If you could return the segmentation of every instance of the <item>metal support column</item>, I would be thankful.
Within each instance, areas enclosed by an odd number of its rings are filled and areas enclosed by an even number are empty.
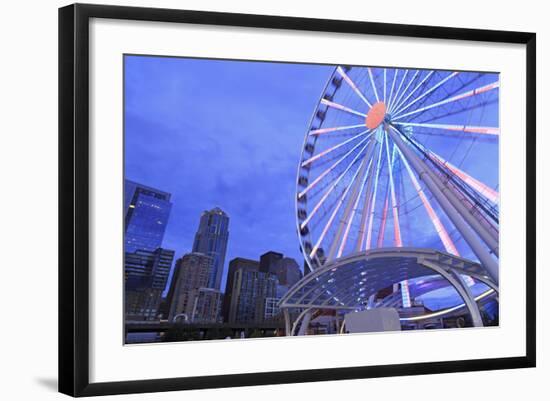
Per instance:
[[[290,318],[289,314],[289,310],[288,308],[284,308],[283,311],[285,326],[285,336],[290,336],[292,335],[291,331]]]
[[[494,227],[488,228],[486,225],[482,224],[482,219],[474,214],[472,209],[468,208],[464,202],[466,198],[460,199],[458,195],[459,193],[453,185],[449,185],[438,175],[431,169],[427,169],[426,172],[438,185],[440,191],[444,193],[445,196],[462,217],[487,245],[493,254],[495,254],[498,258],[499,252],[498,234],[497,236],[494,230]],[[393,127],[393,130],[402,133],[399,129]],[[425,166],[427,165],[421,160]]]
[[[300,328],[297,334],[298,336],[302,336],[306,334],[306,331],[309,326],[309,323],[311,319],[312,314],[311,310],[308,310],[306,314],[304,316],[301,323]]]
[[[363,209],[360,223],[359,228],[359,232],[355,249],[356,253],[357,252],[361,251],[364,241],[366,224],[368,216],[370,213],[370,209],[372,193],[371,194],[372,190],[375,173],[371,172],[367,180]],[[372,166],[374,166],[375,161],[378,161],[375,155],[372,160]]]
[[[353,185],[350,196],[348,198],[345,210],[340,220],[337,231],[329,250],[327,258],[327,263],[333,260],[337,251],[337,249],[341,242],[345,226],[348,224],[349,220],[356,198],[360,195],[359,192],[360,187],[366,173],[369,165],[368,161],[371,159],[374,148],[375,140],[371,139],[365,153],[364,161]]]

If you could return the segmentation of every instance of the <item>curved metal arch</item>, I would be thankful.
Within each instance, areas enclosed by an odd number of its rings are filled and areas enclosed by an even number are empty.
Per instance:
[[[497,293],[497,296],[499,293],[499,287],[491,280],[486,276],[480,275],[482,274],[472,273],[467,273],[469,276],[483,283],[492,289]]]
[[[479,264],[463,258],[432,249],[403,247],[401,248],[373,248],[366,252],[357,252],[349,256],[334,261],[334,262],[321,266],[292,286],[278,304],[282,306],[295,296],[297,292],[304,288],[315,280],[321,279],[320,285],[328,282],[321,277],[329,271],[335,269],[335,273],[339,269],[351,263],[369,259],[386,258],[389,256],[406,257],[431,256],[427,259],[438,259],[442,257],[455,261],[459,261],[478,269],[480,274],[485,271]],[[308,289],[306,294],[302,294],[300,300],[319,287],[314,285],[313,287]],[[460,269],[466,275],[479,273],[471,270],[467,271]]]
[[[366,285],[356,278],[365,268],[365,264],[370,260],[400,257],[412,259],[417,268],[430,270],[448,282],[460,295],[472,318],[473,325],[480,328],[483,324],[476,301],[461,276],[465,274],[475,278],[497,291],[499,287],[487,277],[482,274],[483,270],[482,266],[477,263],[446,253],[429,249],[415,248],[385,248],[383,249],[374,249],[366,253],[362,252],[333,262],[319,268],[308,277],[295,284],[280,302],[280,307],[284,309],[292,307],[303,308],[303,310],[293,324],[290,335],[294,334],[300,322],[308,312],[315,310],[342,308],[347,309],[364,308],[364,305],[348,305],[351,297],[356,298],[358,293],[357,288]],[[316,306],[316,301],[330,289],[329,278],[333,272],[337,274],[334,286],[338,291],[331,295],[320,304]],[[298,302],[291,302],[293,296],[300,295],[299,302],[316,290],[320,293],[301,306]],[[335,297],[344,292],[351,292],[346,298],[336,301],[337,305],[327,305]],[[308,285],[313,285],[308,290],[307,294],[298,294],[298,291]],[[427,274],[412,271],[413,277],[421,277]],[[352,263],[365,262],[358,266],[351,266]],[[364,295],[367,296],[377,290],[373,289]],[[365,280],[369,281],[369,276],[365,274]],[[395,266],[396,270],[404,267]],[[326,284],[329,288],[321,289]],[[340,270],[347,267],[349,271]],[[315,286],[314,280],[318,282]],[[340,303],[345,305],[340,307]],[[410,265],[412,269],[414,265]]]
[[[319,290],[320,293],[315,297],[310,300],[310,303],[313,303],[313,301],[317,301],[320,297],[328,291],[327,289],[319,289],[319,287],[312,287],[297,300],[297,303],[301,303],[305,299],[313,292],[315,292],[315,290]],[[343,273],[339,278],[338,283],[347,282],[351,279],[356,275],[361,273],[350,267],[349,267],[347,272]],[[328,270],[331,270],[340,268],[344,268],[348,267],[348,264],[345,264],[339,267],[334,267],[330,266]],[[331,285],[328,281],[330,279],[324,279],[320,284],[321,286],[326,285]],[[338,294],[330,294],[329,299],[333,298]],[[284,297],[281,301],[281,304],[284,300]],[[287,294],[290,294],[290,289],[289,291]],[[375,259],[375,257],[372,258]]]
[[[417,260],[417,263],[420,264],[433,271],[447,281],[460,295],[467,307],[474,323],[475,328],[483,325],[477,304],[469,288],[462,278],[462,272],[458,272],[456,268],[439,266],[433,261]],[[347,304],[349,299],[355,299],[358,294],[355,292],[349,295],[340,302]],[[498,287],[489,280],[485,279],[490,287],[494,289]],[[349,289],[341,289],[340,293]],[[448,268],[451,272],[447,271]],[[358,285],[354,285],[355,288]]]
[[[314,270],[306,276],[301,280],[293,285],[283,297],[279,303],[281,305],[296,294],[297,291],[303,288],[308,284],[317,279],[324,274],[329,270],[333,269],[337,269],[341,266],[343,261],[349,262],[351,258],[357,258],[357,256],[367,256],[374,255],[380,250],[372,249],[366,252],[358,252],[350,256],[349,256],[335,260],[334,263],[326,264]]]

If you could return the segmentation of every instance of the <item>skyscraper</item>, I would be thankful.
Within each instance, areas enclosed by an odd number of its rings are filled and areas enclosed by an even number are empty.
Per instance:
[[[212,261],[210,257],[200,253],[190,253],[177,260],[170,290],[168,296],[168,301],[170,302],[168,319],[171,320],[178,314],[187,313],[189,305],[194,301],[191,297],[193,291],[203,287],[207,287],[210,276],[210,272],[212,267]]]
[[[273,252],[269,252],[261,256],[265,259],[269,260],[267,272],[277,278],[276,293],[265,297],[264,304],[264,320],[271,320],[281,318],[278,303],[291,287],[299,281],[302,277],[302,273],[297,262],[293,258],[287,257],[283,257],[283,255]]]
[[[292,258],[288,257],[284,257],[276,262],[270,269],[269,272],[276,275],[278,279],[280,285],[286,286],[290,288],[302,278],[302,273],[297,262]]]
[[[259,271],[266,273],[269,273],[278,262],[282,259],[283,259],[283,254],[277,252],[271,251],[269,251],[260,256],[260,262]]]
[[[127,290],[132,290],[140,288],[151,288],[163,291],[166,285],[168,277],[172,264],[174,256],[174,251],[162,248],[158,248],[153,251],[139,249],[133,252],[125,252],[125,281]]]
[[[238,257],[231,260],[229,264],[228,272],[225,290],[225,294],[223,299],[222,314],[224,322],[229,322],[229,315],[230,307],[233,297],[233,285],[235,276],[235,272],[240,269],[247,271],[259,271],[259,262],[254,260],[243,258]]]
[[[217,207],[209,211],[204,211],[201,216],[199,226],[195,236],[192,251],[208,255],[212,260],[212,267],[207,287],[220,290],[223,272],[229,233],[229,217],[219,208]]]
[[[189,298],[190,300],[187,305],[185,312],[190,322],[215,323],[219,322],[221,314],[220,314],[222,302],[222,294],[219,290],[201,287],[201,288],[191,290]]]
[[[276,296],[278,281],[275,275],[254,270],[238,269],[234,274],[231,303],[230,305],[228,323],[258,323],[265,320],[265,302],[266,298],[272,298]]]
[[[159,317],[159,306],[160,306],[162,290],[150,288],[142,288],[135,290],[125,290],[125,320],[128,321],[155,320]]]
[[[125,216],[125,251],[131,253],[139,249],[144,250],[153,251],[161,246],[172,205],[170,201],[171,194],[129,180],[125,180],[124,212]]]
[[[125,253],[125,312],[126,320],[155,320],[158,316],[162,293],[165,287],[169,272],[173,261],[174,251],[161,248],[157,248],[155,251],[141,250]]]

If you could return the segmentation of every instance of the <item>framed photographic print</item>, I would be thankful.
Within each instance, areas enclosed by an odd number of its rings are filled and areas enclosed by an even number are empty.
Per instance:
[[[60,142],[59,385],[61,393],[82,396],[528,367],[535,366],[535,33],[528,33],[206,12],[77,4],[59,9],[59,138]]]

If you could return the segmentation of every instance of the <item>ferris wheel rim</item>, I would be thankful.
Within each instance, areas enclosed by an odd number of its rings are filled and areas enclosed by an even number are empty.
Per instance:
[[[419,101],[419,97],[414,97],[412,104],[409,100],[418,88],[428,81],[434,72],[439,70],[425,70],[429,71],[422,79],[419,83],[414,84],[415,88],[406,96],[404,95],[409,87],[415,82],[420,70],[416,70],[411,80],[407,82],[405,89],[398,96],[399,90],[403,85],[406,77],[411,69],[406,69],[395,67],[358,67],[367,69],[370,82],[373,86],[375,97],[378,102],[372,102],[365,98],[364,101],[369,107],[366,114],[351,109],[345,110],[339,104],[326,99],[327,90],[337,74],[343,71],[343,66],[336,66],[330,75],[317,102],[309,123],[304,140],[300,160],[304,160],[304,156],[305,148],[308,143],[308,138],[313,130],[315,118],[321,110],[321,104],[326,106],[325,112],[332,107],[357,115],[359,117],[363,117],[368,120],[368,112],[370,112],[375,104],[380,103],[380,98],[375,85],[372,72],[372,68],[383,68],[384,80],[384,87],[383,100],[388,102],[388,109],[392,112],[396,112],[395,117],[400,120],[396,125],[405,126],[411,126],[411,123],[403,120],[403,118],[413,114],[422,112],[425,110],[417,111],[408,108]],[[309,230],[304,236],[302,233],[303,227],[300,221],[299,213],[301,168],[299,167],[297,172],[296,181],[295,215],[296,219],[296,227],[301,249],[305,260],[311,269],[315,269],[310,256],[307,252],[306,241],[313,245],[312,236],[314,235]],[[462,130],[464,132],[470,131],[475,132],[484,130],[483,134],[492,135],[495,133],[488,127],[476,127],[464,126]],[[386,99],[386,88],[387,70],[394,71],[391,89]],[[459,73],[452,72],[430,91],[434,91]],[[459,130],[454,126],[440,127],[435,122],[427,126],[432,129],[443,129],[448,128],[452,130]],[[325,119],[323,118],[315,129],[319,131],[330,129],[331,128],[324,128]],[[404,71],[401,80],[397,79],[399,71]],[[485,85],[482,90],[490,90],[489,85]],[[334,89],[333,95],[340,89],[340,85]],[[425,97],[429,98],[429,92],[423,94],[421,98]],[[391,97],[396,86],[398,88],[397,93]],[[317,144],[318,136],[315,136],[313,144]],[[357,93],[358,89],[350,85],[352,90]],[[307,206],[308,202],[306,198],[302,203]],[[421,208],[423,204],[418,204],[415,208]],[[418,126],[424,123],[412,123]],[[475,95],[476,88],[472,91]],[[399,84],[395,83],[399,80]],[[459,98],[458,95],[454,98]]]

